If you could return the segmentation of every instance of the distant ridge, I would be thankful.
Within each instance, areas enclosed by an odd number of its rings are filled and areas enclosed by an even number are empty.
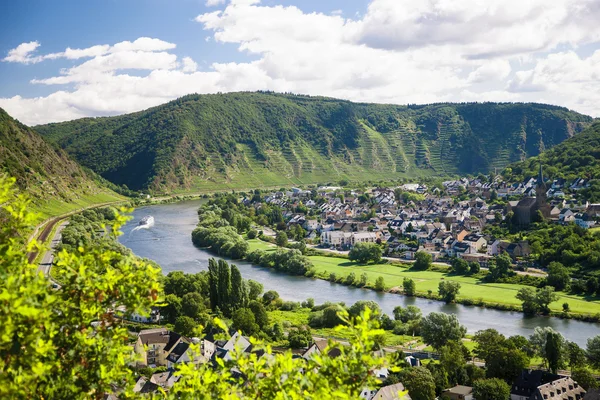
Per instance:
[[[92,169],[110,181],[134,189],[148,189],[156,191],[185,191],[291,185],[342,180],[358,181],[477,173],[503,169],[508,164],[539,154],[540,150],[551,148],[578,133],[591,123],[591,118],[561,107],[539,104],[477,103],[414,105],[407,106],[357,103],[329,98],[259,92],[205,95],[190,95],[144,111],[115,117],[86,118],[68,122],[36,126],[37,131],[63,148],[83,165]]]

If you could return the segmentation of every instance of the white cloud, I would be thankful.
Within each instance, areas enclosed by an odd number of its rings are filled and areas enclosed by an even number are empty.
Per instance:
[[[185,72],[195,72],[197,69],[197,64],[192,58],[188,57],[184,57],[182,60],[182,71]]]
[[[502,60],[496,59],[484,63],[479,67],[470,73],[468,77],[468,81],[474,83],[479,83],[489,81],[493,81],[502,80],[506,78],[511,72],[511,68],[510,63],[506,60]]]
[[[189,57],[178,58],[174,53],[175,45],[155,38],[141,38],[112,45],[100,45],[39,56],[33,55],[39,45],[23,44],[9,53],[10,61],[26,63],[51,58],[81,59],[77,64],[49,78],[33,80],[35,84],[56,85],[73,84],[73,89],[63,89],[45,97],[0,99],[0,106],[27,123],[40,123],[93,115],[108,115],[140,110],[192,92],[207,93],[247,90],[269,90],[324,95],[359,101],[406,104],[446,101],[536,101],[564,105],[595,116],[600,116],[600,52],[585,56],[576,52],[579,46],[600,41],[600,34],[595,21],[600,19],[600,3],[593,0],[557,0],[550,2],[539,0],[422,0],[372,0],[365,15],[347,19],[335,14],[308,13],[295,6],[263,6],[256,0],[230,0],[223,10],[205,13],[196,17],[211,41],[236,45],[240,52],[252,55],[253,61],[241,62],[201,60],[209,71],[198,71],[198,63]]]
[[[205,4],[207,7],[211,7],[220,5],[225,3],[225,0],[206,0]]]
[[[40,45],[40,43],[36,41],[31,42],[23,43],[8,52],[8,54],[2,61],[9,62],[26,63],[24,64],[32,63],[36,63],[42,60],[38,57],[34,57],[31,55]]]

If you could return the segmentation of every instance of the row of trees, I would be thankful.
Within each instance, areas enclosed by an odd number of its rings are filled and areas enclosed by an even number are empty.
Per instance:
[[[246,260],[250,262],[264,267],[271,268],[294,275],[301,275],[312,276],[314,272],[313,264],[308,257],[303,255],[300,251],[295,249],[291,250],[283,249],[278,248],[275,252],[268,252],[261,250],[255,250],[248,254],[247,253]]]

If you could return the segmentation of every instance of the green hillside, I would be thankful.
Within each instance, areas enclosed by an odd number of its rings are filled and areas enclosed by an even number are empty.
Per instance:
[[[80,162],[114,183],[134,189],[150,189],[156,191],[184,191],[306,184],[346,179],[352,181],[487,172],[540,153],[540,149],[549,148],[576,134],[591,123],[591,118],[560,107],[537,104],[504,104],[492,103],[438,104],[415,106],[364,104],[328,98],[258,92],[205,95],[190,95],[145,111],[116,117],[90,118],[35,127],[38,131],[63,148]]]
[[[510,166],[513,176],[520,178],[537,175],[540,161],[544,168],[544,174],[552,178],[564,178],[570,180],[578,178],[596,179],[600,178],[600,121],[594,123],[576,136],[567,140],[553,148],[527,160],[522,162],[516,163]]]
[[[596,122],[574,137],[567,140],[553,148],[542,153],[538,156],[530,158],[524,161],[512,164],[506,170],[504,174],[509,180],[517,181],[537,175],[540,162],[543,166],[544,175],[550,179],[563,178],[572,181],[578,178],[591,179],[589,188],[580,191],[582,198],[594,202],[600,202],[600,120]]]
[[[40,213],[42,217],[47,217],[60,214],[91,205],[109,202],[121,199],[117,194],[105,188],[94,179],[94,173],[87,173],[61,149],[48,143],[38,134],[31,129],[10,117],[4,110],[0,109],[0,173],[4,173],[16,178],[18,188],[29,194],[32,200],[33,209]]]

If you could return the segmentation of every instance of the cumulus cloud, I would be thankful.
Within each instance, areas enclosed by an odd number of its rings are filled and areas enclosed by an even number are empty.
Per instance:
[[[252,61],[202,60],[210,68],[199,72],[197,62],[189,57],[179,58],[175,53],[176,45],[156,38],[141,38],[134,40],[37,56],[39,42],[25,43],[10,51],[4,61],[30,63],[57,58],[81,61],[49,78],[31,80],[33,84],[56,85],[57,92],[38,98],[15,97],[0,99],[0,106],[27,123],[34,124],[94,115],[109,115],[140,110],[192,92],[207,93],[249,90],[269,90],[324,95],[358,101],[402,104],[447,101],[537,101],[563,105],[596,116],[600,115],[600,51],[590,55],[577,53],[578,46],[600,41],[596,21],[600,19],[600,3],[593,0],[558,0],[550,2],[539,0],[422,0],[371,0],[365,14],[346,19],[337,13],[306,12],[295,6],[266,6],[255,0],[230,0],[223,9],[201,14],[195,19],[207,33],[197,39],[236,45],[239,51],[252,56]],[[207,5],[219,5],[220,1],[208,0]],[[72,84],[68,90],[59,85]]]
[[[185,72],[195,72],[197,69],[197,64],[192,58],[188,57],[183,57],[182,62],[182,71]]]
[[[32,54],[40,45],[40,43],[36,41],[31,42],[23,43],[8,52],[8,55],[2,61],[9,62],[14,62],[27,64],[30,63],[35,63],[41,61],[41,58],[32,56]]]

